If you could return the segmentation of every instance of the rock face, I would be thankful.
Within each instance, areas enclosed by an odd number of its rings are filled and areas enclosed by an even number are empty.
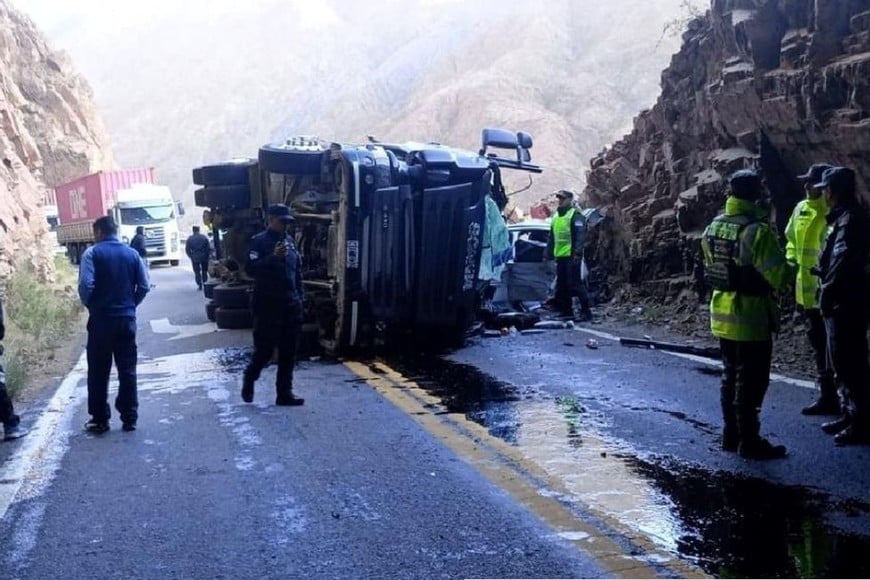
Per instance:
[[[857,171],[861,193],[867,200],[870,183],[870,0],[713,0],[708,14],[691,22],[683,37],[683,47],[662,75],[662,94],[654,108],[637,116],[632,133],[592,159],[586,192],[590,204],[606,207],[612,219],[601,232],[595,259],[614,284],[629,283],[660,298],[672,297],[686,287],[702,231],[724,204],[725,176],[745,166],[762,169],[771,194],[775,224],[782,231],[792,208],[804,193],[794,178],[810,164],[823,161],[852,167]]]
[[[42,205],[45,191],[59,183],[96,170],[110,168],[112,163],[103,127],[96,114],[90,90],[85,82],[75,74],[66,56],[52,50],[32,23],[4,0],[0,0],[0,163],[0,281],[5,280],[14,267],[23,263],[31,266],[46,278],[53,272],[52,249],[49,244],[47,224]]]

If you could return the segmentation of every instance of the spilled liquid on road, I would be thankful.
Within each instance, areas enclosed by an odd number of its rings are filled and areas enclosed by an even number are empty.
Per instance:
[[[629,449],[603,436],[603,422],[573,397],[552,398],[532,387],[526,388],[501,382],[473,367],[436,357],[402,356],[390,358],[389,364],[438,398],[449,412],[461,413],[488,429],[491,434],[516,446],[526,458],[563,483],[569,497],[559,497],[568,503],[579,501],[617,524],[629,536],[640,534],[665,551],[720,577],[870,577],[870,538],[844,532],[828,523],[833,519],[867,517],[870,507],[858,502],[838,502],[821,493],[806,488],[786,486],[724,472],[713,472],[672,462],[639,458]]]

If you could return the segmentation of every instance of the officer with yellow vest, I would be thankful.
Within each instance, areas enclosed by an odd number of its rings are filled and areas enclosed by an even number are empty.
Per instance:
[[[554,303],[562,316],[573,316],[573,297],[577,296],[581,307],[580,320],[592,320],[592,315],[587,291],[581,275],[581,271],[587,226],[586,218],[573,204],[574,193],[565,189],[555,192],[558,202],[557,213],[551,219],[551,231],[545,256],[556,261],[557,273]]]
[[[753,459],[776,459],[786,456],[786,447],[772,444],[761,436],[759,415],[768,386],[772,354],[772,334],[777,331],[778,313],[774,294],[784,288],[790,271],[775,234],[768,222],[768,212],[758,204],[762,199],[762,185],[758,174],[751,170],[740,170],[729,177],[730,193],[727,199],[724,213],[716,217],[704,232],[701,245],[705,260],[705,278],[713,290],[710,304],[712,333],[720,340],[724,370],[721,388],[721,401],[724,423],[722,449],[728,451],[738,451],[742,457]]]
[[[827,217],[829,209],[820,189],[814,188],[815,184],[821,182],[824,172],[832,166],[826,164],[813,164],[805,174],[797,177],[804,183],[806,198],[796,205],[786,229],[786,260],[797,271],[795,290],[796,303],[802,312],[808,328],[808,339],[814,354],[820,395],[819,399],[801,411],[806,415],[839,415],[840,407],[833,371],[827,361],[827,338],[824,321],[818,303],[818,293],[819,279],[811,271],[817,267],[828,228]]]

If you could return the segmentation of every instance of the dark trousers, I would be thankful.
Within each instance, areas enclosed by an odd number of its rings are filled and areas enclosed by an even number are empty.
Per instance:
[[[861,311],[844,310],[824,318],[827,331],[827,350],[829,363],[835,374],[839,384],[844,413],[863,428],[870,428],[870,418],[868,418],[868,393],[870,393],[870,369],[868,365],[867,316]]]
[[[18,425],[20,421],[19,417],[15,415],[11,399],[7,390],[5,372],[1,364],[0,366],[0,423],[7,427],[14,427]]]
[[[208,275],[207,271],[208,267],[208,260],[202,261],[196,260],[192,260],[192,262],[195,278],[196,283],[200,288],[208,279]]]
[[[253,333],[254,351],[251,361],[245,371],[246,380],[255,381],[259,378],[262,371],[269,363],[276,348],[278,349],[278,367],[276,383],[276,392],[279,396],[292,394],[293,375],[296,348],[300,327],[300,321],[298,315],[290,312],[266,314],[259,314],[255,312]]]
[[[136,319],[132,317],[99,317],[91,316],[88,321],[88,334],[87,349],[88,371],[87,383],[88,389],[88,410],[94,421],[108,421],[111,415],[108,399],[108,386],[113,359],[117,369],[119,384],[115,407],[123,422],[136,422],[138,415],[137,376],[136,372],[137,358],[136,331]]]
[[[821,397],[827,400],[837,400],[837,390],[833,371],[828,360],[827,347],[827,333],[824,319],[819,309],[805,309],[803,315],[808,327],[808,340],[812,349],[817,372],[817,379],[821,392]]]
[[[578,297],[583,313],[588,313],[590,309],[589,299],[585,283],[581,278],[580,261],[573,258],[556,258],[556,264],[557,270],[556,274],[555,305],[561,314],[573,314],[572,297]]]
[[[772,353],[772,341],[762,341],[742,342],[720,339],[720,344],[724,369],[721,390],[721,404],[723,413],[725,437],[730,439],[737,438],[743,443],[753,443],[760,439],[760,423],[759,416],[764,398],[768,387]]]

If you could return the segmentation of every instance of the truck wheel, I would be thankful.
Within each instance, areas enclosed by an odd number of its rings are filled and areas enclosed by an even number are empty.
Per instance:
[[[251,194],[249,185],[239,185],[213,186],[201,188],[195,192],[195,201],[197,206],[213,208],[246,208],[250,206]]]
[[[180,260],[170,260],[170,266],[175,267],[179,266],[180,262]]]
[[[219,329],[245,329],[252,328],[253,324],[253,317],[250,310],[241,308],[230,308],[218,307],[215,312],[215,321]]]
[[[207,319],[212,322],[216,322],[216,313],[217,305],[214,301],[210,301],[205,304],[205,308]]]
[[[321,170],[321,160],[325,151],[316,146],[306,147],[300,147],[289,145],[276,144],[262,146],[259,150],[259,160],[260,168],[271,173],[301,175],[319,175]]]
[[[233,309],[249,309],[250,300],[248,291],[249,285],[238,285],[222,284],[215,287],[213,293],[213,300],[220,308]]]
[[[210,279],[204,283],[204,294],[206,299],[212,300],[214,297],[214,289],[223,283],[219,280],[215,279]]]
[[[211,186],[249,185],[249,168],[257,164],[257,159],[241,158],[218,164],[204,166],[193,169],[193,182],[198,185]]]

